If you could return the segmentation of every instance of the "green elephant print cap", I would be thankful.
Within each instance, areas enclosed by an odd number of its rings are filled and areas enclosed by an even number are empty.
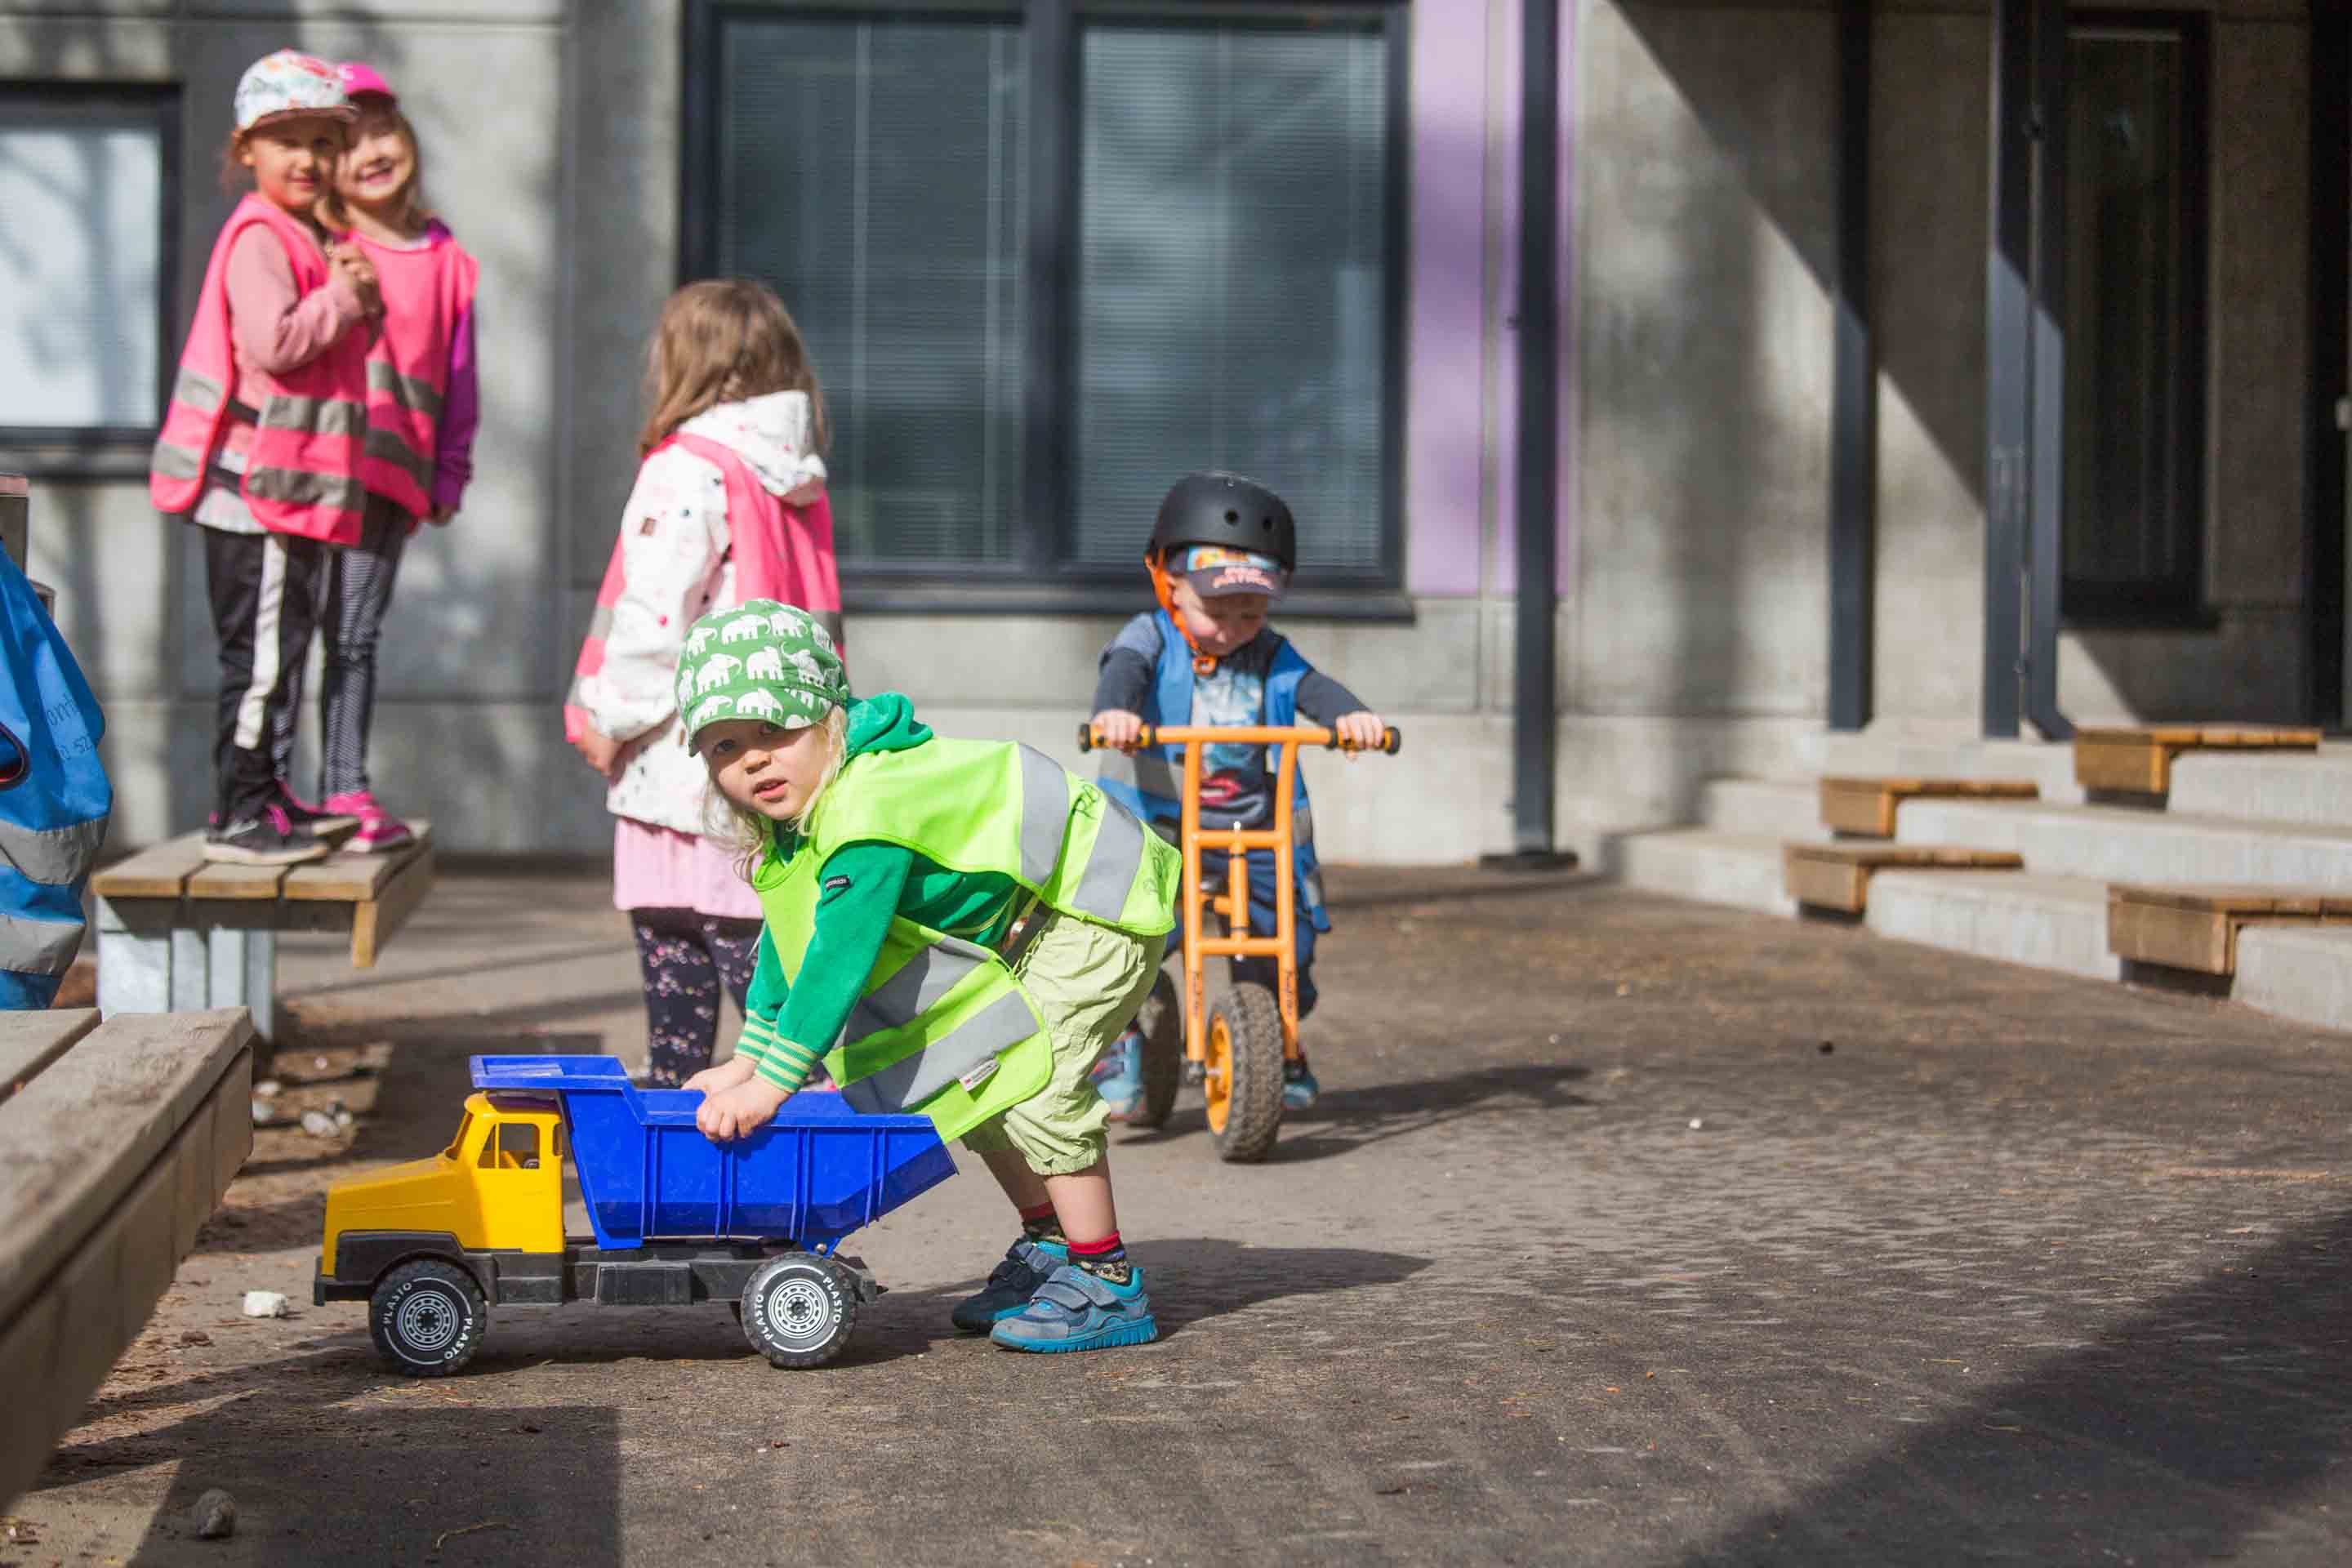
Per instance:
[[[844,664],[828,632],[809,612],[766,599],[757,599],[700,617],[690,628],[677,672],[677,695],[690,752],[698,751],[699,733],[711,723],[738,719],[763,721],[788,730],[822,723],[831,710],[854,700]]]

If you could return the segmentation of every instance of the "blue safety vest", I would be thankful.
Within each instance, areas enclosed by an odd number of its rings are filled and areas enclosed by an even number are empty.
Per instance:
[[[83,935],[82,891],[104,841],[113,795],[97,749],[104,729],[101,711],[69,650],[20,567],[0,554],[0,1009],[37,1009],[48,1007]]]
[[[1114,750],[1104,753],[1098,782],[1105,793],[1148,821],[1181,821],[1181,757],[1176,746],[1139,748],[1132,756]],[[1192,650],[1164,610],[1153,616],[1160,636],[1160,653],[1144,719],[1156,726],[1192,725],[1194,677]],[[1294,769],[1293,831],[1295,872],[1303,915],[1318,932],[1329,931],[1303,766]],[[1266,633],[1275,638],[1276,653],[1265,684],[1260,723],[1276,728],[1297,723],[1297,689],[1311,668],[1279,634]],[[1276,748],[1268,748],[1267,774],[1274,777]],[[1213,867],[1206,880],[1217,879]]]

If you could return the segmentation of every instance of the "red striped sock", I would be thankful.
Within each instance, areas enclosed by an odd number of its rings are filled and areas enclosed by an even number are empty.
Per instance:
[[[1033,1243],[1061,1237],[1061,1226],[1052,1204],[1048,1203],[1019,1209],[1024,1237]]]
[[[1115,1230],[1097,1241],[1082,1243],[1072,1240],[1069,1246],[1073,1260],[1082,1263],[1113,1263],[1124,1261],[1126,1256],[1120,1233]]]

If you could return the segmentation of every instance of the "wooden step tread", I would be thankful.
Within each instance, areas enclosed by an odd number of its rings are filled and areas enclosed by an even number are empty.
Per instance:
[[[290,867],[264,867],[205,861],[203,835],[190,835],[144,850],[93,877],[91,887],[123,919],[146,929],[240,929],[285,931],[350,931],[353,967],[368,969],[431,889],[436,873],[429,822],[415,819],[413,842],[391,852],[370,854],[343,850],[314,862]]]
[[[2188,750],[2317,751],[2322,732],[2312,728],[2212,724],[2122,727],[2090,727],[2077,731],[2074,744],[2075,776],[2084,789],[2159,796],[2168,793],[2170,766],[2177,754]]]
[[[2039,799],[2038,784],[2032,780],[1898,776],[1829,775],[1821,778],[1819,788],[1820,821],[1835,831],[1887,839],[1895,837],[1896,808],[1903,799],[1923,797],[1995,799]]]
[[[1860,914],[1866,909],[1868,882],[1874,872],[1885,869],[1957,870],[2021,870],[2024,858],[2014,851],[1971,848],[1967,847],[1841,843],[1822,844],[1790,843],[1784,847],[1783,883],[1785,892],[1801,905]]]
[[[2220,976],[2235,974],[2238,933],[2248,924],[2352,923],[2352,896],[2319,889],[2255,885],[2154,885],[2116,883],[2108,889],[2108,946],[2111,952],[2128,961]]]

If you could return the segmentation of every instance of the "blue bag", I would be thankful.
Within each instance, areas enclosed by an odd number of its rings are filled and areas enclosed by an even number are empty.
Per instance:
[[[0,553],[0,1009],[36,1009],[48,1006],[80,943],[84,927],[82,893],[105,837],[113,795],[97,748],[104,730],[101,711],[68,647],[20,567]]]

